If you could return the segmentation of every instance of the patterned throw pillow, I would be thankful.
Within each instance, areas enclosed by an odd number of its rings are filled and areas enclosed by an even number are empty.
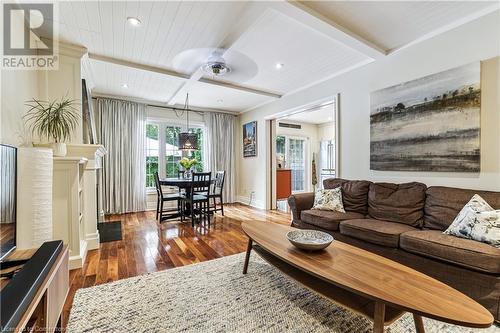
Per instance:
[[[457,216],[452,223],[444,233],[447,234],[463,238],[470,239],[490,244],[495,246],[500,247],[500,210],[495,210],[482,198],[476,194],[472,198],[464,207]]]
[[[343,205],[341,188],[339,187],[334,189],[321,189],[316,191],[314,200],[314,204],[312,209],[337,211],[340,212],[345,213]]]

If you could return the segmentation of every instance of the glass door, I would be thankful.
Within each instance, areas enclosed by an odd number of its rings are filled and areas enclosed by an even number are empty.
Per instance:
[[[282,166],[291,170],[292,192],[300,192],[306,190],[306,142],[305,138],[300,138],[278,135],[276,138],[276,151],[278,162],[278,164],[282,164]]]
[[[305,139],[288,138],[288,155],[289,167],[292,171],[292,192],[296,192],[305,191],[305,175],[306,177],[305,168]]]

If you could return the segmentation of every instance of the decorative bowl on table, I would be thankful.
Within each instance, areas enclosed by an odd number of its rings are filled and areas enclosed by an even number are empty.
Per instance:
[[[291,230],[286,235],[288,239],[292,244],[298,248],[311,251],[320,250],[325,248],[330,245],[333,240],[334,240],[333,236],[325,232],[314,230]]]

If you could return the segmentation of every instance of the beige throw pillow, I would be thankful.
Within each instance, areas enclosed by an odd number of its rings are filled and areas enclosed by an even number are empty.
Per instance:
[[[312,209],[321,210],[325,210],[336,211],[340,212],[345,213],[343,205],[342,196],[342,192],[340,187],[333,189],[321,189],[316,191],[314,200],[314,204]]]
[[[472,198],[462,209],[452,223],[444,233],[458,237],[475,240],[495,246],[500,248],[500,210],[495,210],[482,198],[476,194]]]

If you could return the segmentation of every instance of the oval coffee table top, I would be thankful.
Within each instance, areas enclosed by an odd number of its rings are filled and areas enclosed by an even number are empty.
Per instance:
[[[317,252],[305,252],[294,247],[286,238],[286,233],[295,228],[268,222],[253,222],[242,222],[242,227],[247,236],[267,251],[299,269],[338,286],[371,299],[423,316],[458,325],[481,328],[489,327],[493,322],[493,317],[490,312],[474,300],[453,288],[437,280],[415,270],[391,260],[345,243],[334,240],[332,244],[324,250]]]

